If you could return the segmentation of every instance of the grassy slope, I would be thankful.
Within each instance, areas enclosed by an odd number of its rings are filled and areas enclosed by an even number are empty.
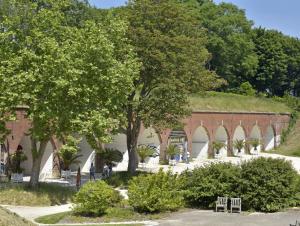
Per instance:
[[[284,104],[280,103],[268,98],[264,98],[252,97],[235,94],[227,93],[212,92],[208,92],[204,95],[194,95],[190,97],[190,105],[194,111],[203,111],[201,110],[210,111],[208,110],[214,111],[227,111],[234,112],[232,111],[251,112],[277,112],[275,113],[284,112],[291,112],[291,109]]]
[[[35,226],[35,224],[29,222],[13,213],[10,212],[0,207],[0,225],[3,226]]]
[[[281,154],[289,156],[293,156],[300,157],[300,119],[298,119],[294,128],[290,134],[289,134],[285,143],[283,144],[277,149],[272,152],[276,153]]]
[[[39,188],[35,190],[31,190],[27,187],[25,183],[23,184],[0,183],[0,204],[18,205],[35,206],[47,206],[64,204],[70,202],[75,191],[74,189],[53,184],[45,184],[41,183]]]

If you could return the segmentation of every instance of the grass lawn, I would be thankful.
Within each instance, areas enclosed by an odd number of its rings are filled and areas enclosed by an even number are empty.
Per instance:
[[[80,223],[103,223],[114,222],[135,221],[152,220],[161,218],[169,215],[170,213],[147,214],[143,214],[139,213],[133,211],[133,209],[128,207],[128,208],[115,207],[113,208],[109,208],[107,212],[107,213],[100,217],[87,217],[76,215],[75,215],[71,212],[66,212],[62,213],[43,216],[36,219],[35,220],[36,222],[46,224],[54,224],[75,223],[73,224]]]
[[[7,183],[0,183],[0,204],[14,205],[37,206],[45,206],[58,205],[65,204],[70,202],[75,192],[74,188],[65,187],[59,186],[61,185],[49,184],[41,183],[39,187],[35,190],[29,189],[26,183],[19,184]]]
[[[3,226],[37,226],[34,224],[29,222],[15,214],[10,212],[9,211],[4,209],[0,207],[0,225]]]
[[[270,98],[245,96],[236,94],[229,93],[213,92],[207,92],[202,95],[199,94],[190,96],[190,104],[191,108],[195,111],[199,111],[203,110],[210,111],[227,111],[232,112],[236,111],[241,112],[277,112],[275,113],[284,112],[291,112],[291,109],[284,104],[276,101]]]

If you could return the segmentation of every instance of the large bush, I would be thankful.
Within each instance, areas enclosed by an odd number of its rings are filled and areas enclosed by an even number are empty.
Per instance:
[[[185,192],[184,193],[185,199],[188,204],[195,207],[202,207],[206,208],[213,207],[216,200],[218,196],[236,197],[240,178],[240,167],[233,165],[230,163],[220,163],[216,164],[212,164],[195,169],[191,172],[186,172],[182,174],[182,187]]]
[[[174,175],[170,172],[165,173],[161,169],[157,174],[141,175],[132,179],[129,184],[128,194],[129,198],[129,204],[136,210],[140,212],[161,212],[171,210],[169,211],[175,210],[183,206],[183,196],[180,191],[179,182],[177,175]]]
[[[112,188],[103,181],[97,181],[95,182],[89,182],[83,185],[77,194],[75,195],[74,200],[75,205],[74,208],[75,213],[83,215],[93,215],[98,216],[104,213],[110,207],[115,206],[121,199],[119,193]]]
[[[251,161],[243,163],[241,167],[242,171],[241,172],[240,195],[242,199],[243,209],[252,209],[265,212],[273,212],[292,205],[295,203],[297,188],[297,183],[298,177],[297,173],[292,166],[290,162],[282,159],[263,158],[259,158]]]

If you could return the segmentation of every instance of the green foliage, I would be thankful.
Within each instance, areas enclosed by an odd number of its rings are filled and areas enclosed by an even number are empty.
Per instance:
[[[105,163],[108,164],[110,164],[114,162],[121,162],[123,159],[123,153],[116,149],[110,148],[105,148],[105,149],[101,151],[97,151],[97,152]]]
[[[12,183],[0,183],[0,204],[5,205],[31,206],[48,206],[61,205],[71,203],[73,195],[75,194],[75,189],[72,187],[62,187],[61,185],[46,183],[40,183],[38,187],[34,189],[30,188],[27,183],[18,184]]]
[[[161,170],[157,174],[143,175],[133,178],[130,182],[128,190],[129,203],[136,211],[141,212],[162,212],[170,210],[171,211],[176,210],[183,206],[183,198],[182,193],[179,188],[180,182],[177,177],[177,174],[173,175],[170,171],[166,173]]]
[[[0,27],[6,27],[0,31],[0,40],[1,44],[0,55],[1,59],[0,72],[1,101],[1,111],[14,112],[15,106],[24,105],[28,107],[27,116],[31,123],[32,127],[30,131],[34,142],[34,165],[38,164],[38,159],[43,155],[48,141],[54,136],[61,138],[68,134],[78,133],[85,135],[93,134],[98,140],[103,141],[109,140],[110,134],[114,129],[119,127],[120,122],[124,119],[123,107],[127,100],[128,94],[132,91],[133,83],[139,69],[139,64],[125,35],[127,28],[126,23],[109,15],[100,22],[76,18],[76,13],[70,18],[74,10],[70,10],[73,6],[74,0],[64,0],[58,1],[46,0],[41,3],[36,1],[13,1],[7,1],[9,11],[3,10]],[[31,184],[36,187],[39,173],[35,172],[31,178]],[[35,171],[39,171],[40,167],[34,167]],[[41,144],[37,150],[37,143]]]
[[[180,154],[180,148],[179,150],[178,146],[171,144],[169,145],[168,146],[166,150],[167,155],[169,156],[172,161],[174,159],[176,155]]]
[[[127,172],[122,171],[120,172],[115,172],[109,177],[104,180],[110,185],[114,187],[124,188],[128,188],[129,182],[129,181],[135,176],[130,173],[126,171]],[[136,176],[141,175],[148,174],[150,173],[145,172],[137,171],[135,175]]]
[[[249,144],[255,149],[253,150],[257,150],[257,148],[260,144],[261,143],[259,139],[253,139],[249,141]]]
[[[11,160],[11,165],[10,163],[11,171],[14,173],[22,173],[23,171],[23,169],[21,167],[21,163],[26,160],[27,160],[27,156],[21,151],[23,150],[17,150],[15,153],[10,156]]]
[[[90,215],[99,216],[105,213],[108,208],[115,206],[119,201],[120,203],[121,198],[118,192],[104,182],[105,181],[99,180],[101,181],[88,182],[82,186],[77,194],[75,195],[74,200],[75,205],[74,208],[74,212],[81,215]]]
[[[237,197],[241,171],[240,167],[234,165],[230,163],[218,163],[216,164],[212,164],[198,168],[196,168],[191,172],[187,171],[183,173],[181,177],[182,185],[182,189],[185,191],[184,194],[185,199],[188,205],[196,207],[213,208],[218,196]]]
[[[146,158],[151,156],[156,152],[153,149],[153,148],[143,145],[142,145],[137,148],[137,152],[140,158],[140,160],[143,164],[144,163]]]
[[[256,91],[249,82],[244,82],[240,85],[239,89],[239,93],[243,95],[250,96],[255,96]]]
[[[216,154],[220,154],[219,153],[221,149],[226,147],[226,144],[224,142],[220,141],[213,141],[212,146],[213,148],[216,152]]]
[[[230,3],[223,3],[217,4],[212,1],[201,1],[199,5],[194,10],[198,19],[198,23],[208,30],[208,43],[206,44],[208,51],[212,54],[212,58],[208,65],[211,70],[215,70],[217,74],[223,78],[228,82],[229,88],[238,87],[243,82],[250,80],[255,75],[258,63],[258,59],[255,51],[255,46],[252,37],[252,32],[251,30],[252,22],[246,18],[245,11]]]
[[[283,159],[259,158],[254,160],[243,163],[241,167],[241,176],[239,192],[242,200],[243,209],[253,209],[257,211],[270,212],[274,212],[292,205],[295,200],[297,190],[299,191],[299,187],[297,188],[297,181],[298,177],[297,173],[291,164],[291,163]]]
[[[78,155],[79,150],[78,146],[79,140],[71,136],[67,136],[65,140],[65,144],[59,149],[58,154],[58,155],[60,159],[63,163],[63,170],[70,170],[71,163],[72,164],[76,164],[81,162],[77,159],[83,155]]]
[[[245,142],[244,140],[235,140],[233,144],[234,148],[236,148],[238,151],[239,154],[241,152],[243,148],[245,148],[246,143]]]
[[[130,0],[127,6],[118,11],[121,16],[127,18],[129,23],[129,28],[127,34],[142,65],[139,75],[134,84],[134,90],[129,97],[129,102],[126,108],[127,116],[127,125],[126,129],[129,146],[129,168],[130,172],[134,172],[137,164],[136,153],[137,146],[136,141],[142,122],[147,127],[152,125],[159,129],[166,128],[178,123],[181,119],[189,113],[187,97],[190,92],[197,92],[217,87],[220,83],[220,81],[214,72],[207,70],[205,66],[210,56],[205,46],[207,41],[205,31],[201,26],[197,26],[197,19],[191,14],[191,10],[179,1],[169,0],[155,1],[157,0]]]

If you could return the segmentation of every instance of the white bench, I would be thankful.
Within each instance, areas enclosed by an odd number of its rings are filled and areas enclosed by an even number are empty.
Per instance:
[[[231,214],[233,211],[233,209],[237,209],[237,212],[241,213],[241,198],[231,198]]]
[[[223,208],[223,211],[226,212],[227,210],[227,204],[228,198],[226,197],[218,197],[216,203],[216,213],[218,210],[218,208]]]

